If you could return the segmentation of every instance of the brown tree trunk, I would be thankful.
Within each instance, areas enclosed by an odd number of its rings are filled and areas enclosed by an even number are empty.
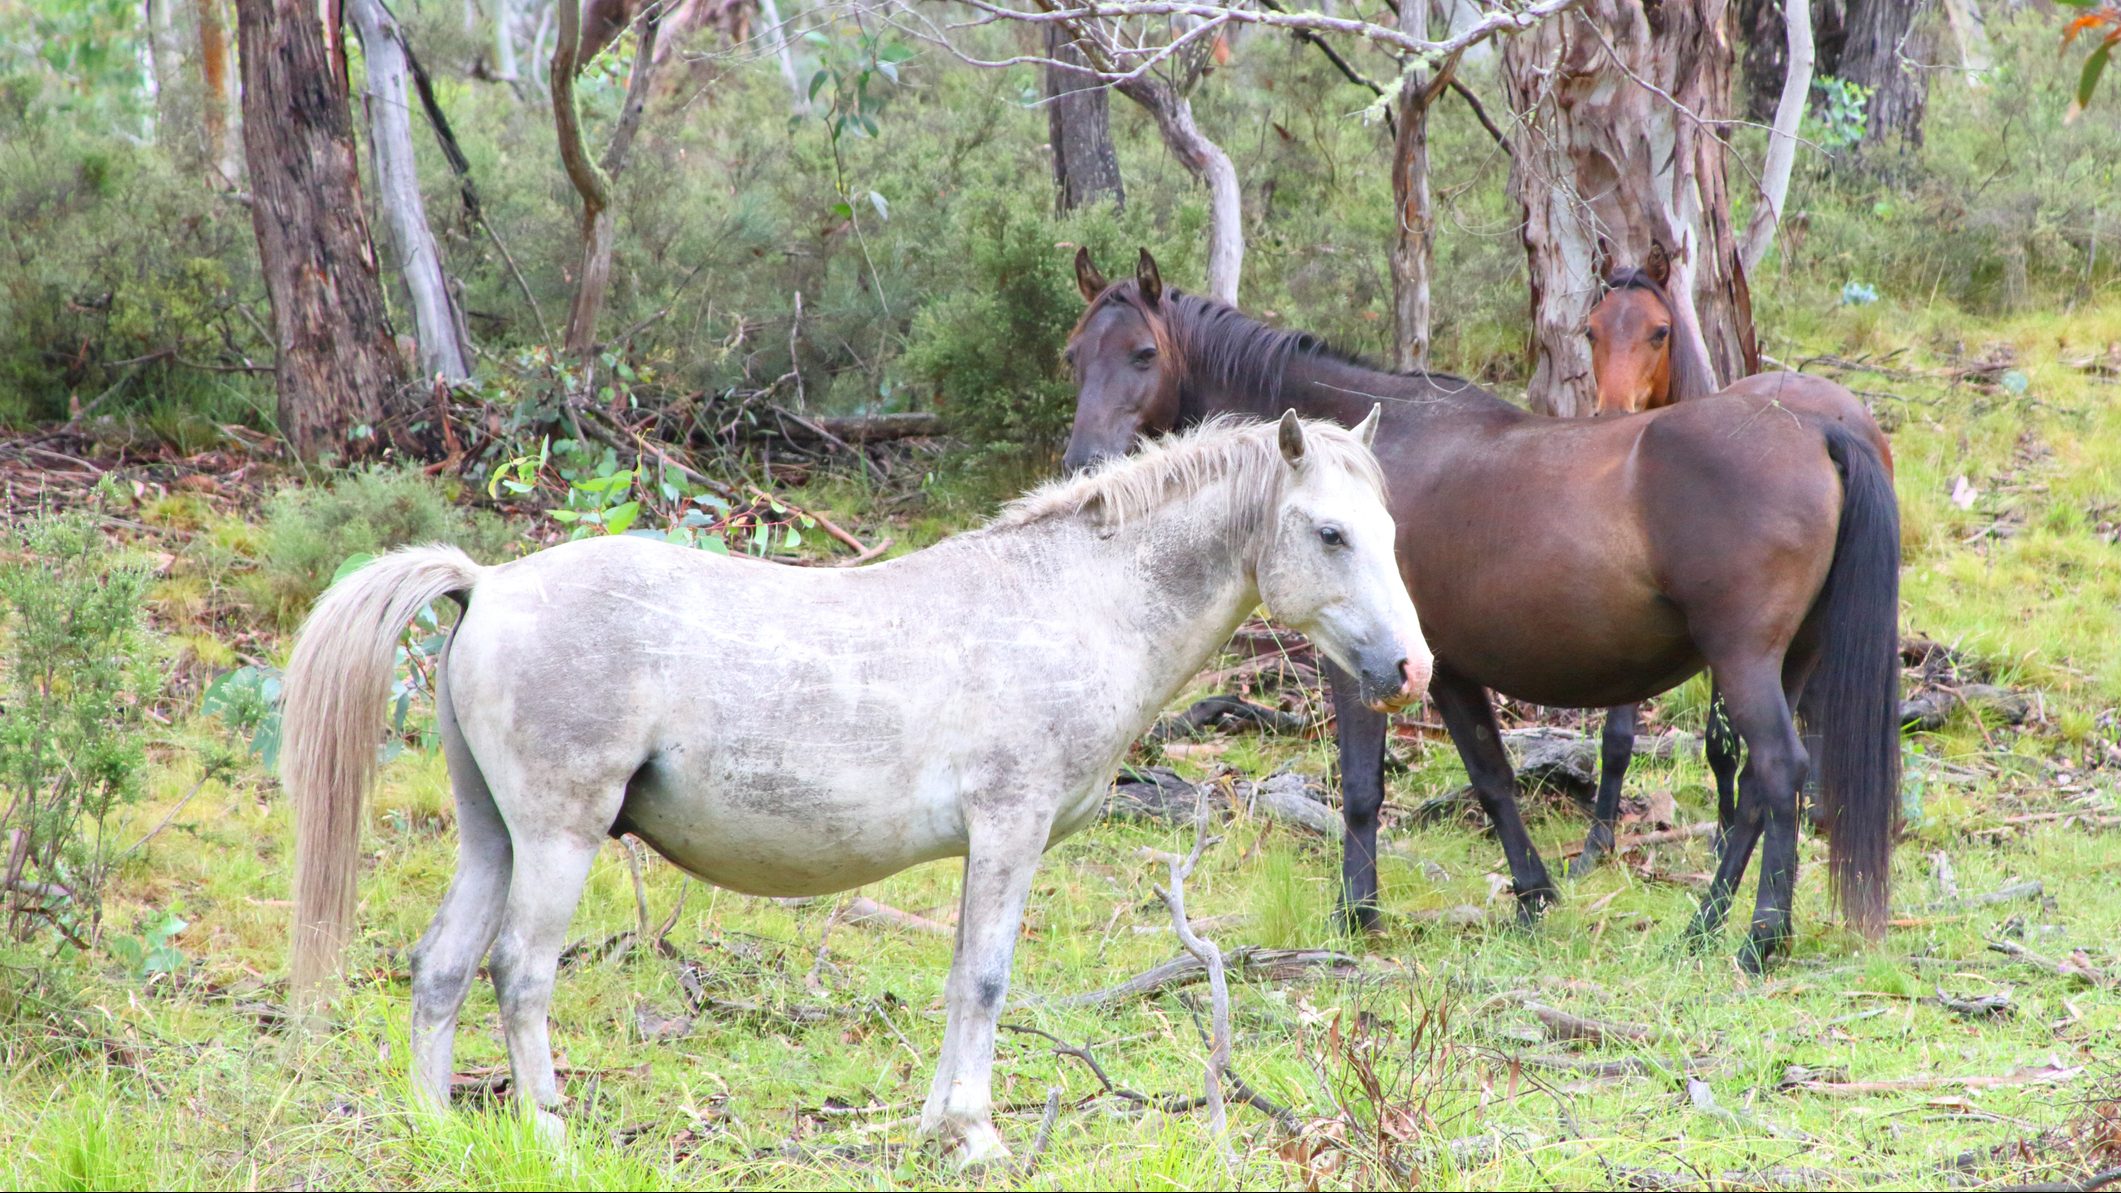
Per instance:
[[[1431,73],[1423,63],[1410,64],[1402,78],[1392,173],[1396,217],[1394,237],[1389,256],[1394,296],[1395,335],[1393,367],[1401,372],[1427,368],[1432,325],[1433,209],[1429,180],[1428,111],[1435,94]],[[1400,30],[1414,37],[1427,37],[1429,0],[1399,0]]]
[[[233,133],[229,126],[240,103],[231,66],[227,31],[222,8],[223,0],[196,0],[202,89],[202,118],[208,167],[217,185],[237,188],[242,180],[242,156],[238,146],[240,131]]]
[[[1123,182],[1110,129],[1107,89],[1091,74],[1071,72],[1049,64],[1044,71],[1058,210],[1068,212],[1098,201],[1109,201],[1116,207],[1124,207],[1125,198]],[[1060,24],[1046,26],[1046,53],[1056,61],[1086,68],[1087,60]]]
[[[374,428],[392,404],[402,379],[402,363],[387,325],[381,282],[363,214],[349,102],[314,5],[300,0],[237,0],[245,142],[251,183],[253,222],[274,319],[280,428],[301,456],[312,459],[331,454],[365,454],[374,443]]]
[[[1595,400],[1583,324],[1599,293],[1595,267],[1603,240],[1619,260],[1640,263],[1659,244],[1670,258],[1673,296],[1692,299],[1704,350],[1723,384],[1757,370],[1750,302],[1731,219],[1724,148],[1713,133],[1715,122],[1728,118],[1732,61],[1725,0],[1664,0],[1650,17],[1641,0],[1588,0],[1582,7],[1504,42],[1503,74],[1512,107],[1527,120],[1511,163],[1510,192],[1522,207],[1533,316],[1531,400],[1536,409],[1568,416],[1587,414]]]
[[[1742,111],[1745,119],[1765,123],[1774,119],[1786,74],[1786,29],[1780,0],[1734,0],[1734,35],[1743,47],[1741,62]]]
[[[1927,72],[1920,67],[1933,59],[1931,39],[1921,20],[1928,5],[1921,0],[1846,0],[1839,60],[1830,74],[1872,89],[1865,108],[1866,120],[1863,144],[1868,147],[1896,144],[1919,148],[1928,90]]]
[[[561,155],[566,172],[582,201],[581,265],[566,333],[565,349],[574,356],[588,356],[595,348],[597,324],[608,288],[616,235],[611,189],[613,180],[622,173],[644,111],[654,70],[660,8],[652,5],[640,19],[642,27],[623,108],[601,162],[589,158],[574,98],[575,76],[587,60],[577,56],[582,36],[579,0],[557,0],[558,38],[551,62],[550,86]]]

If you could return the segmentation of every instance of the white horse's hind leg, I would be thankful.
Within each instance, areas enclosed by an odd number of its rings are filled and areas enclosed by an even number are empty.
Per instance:
[[[535,1115],[548,1137],[556,1137],[563,1128],[553,1112],[560,1103],[548,1032],[548,1014],[567,929],[601,840],[564,831],[532,841],[519,834],[515,842],[514,877],[491,963],[518,1102],[526,1114]]]
[[[944,1043],[921,1123],[921,1133],[935,1137],[965,1165],[1005,1158],[1009,1152],[991,1123],[991,1072],[998,1018],[1005,1004],[1014,949],[1033,875],[1048,838],[1051,818],[1031,815],[1028,801],[996,801],[1008,810],[972,823],[955,951],[946,989],[947,1020]]]
[[[453,1040],[461,1006],[498,929],[509,890],[512,854],[509,836],[484,777],[463,740],[449,705],[445,680],[438,697],[438,720],[457,805],[458,869],[432,923],[412,954],[412,1045],[415,1091],[438,1109],[447,1105],[453,1066]]]

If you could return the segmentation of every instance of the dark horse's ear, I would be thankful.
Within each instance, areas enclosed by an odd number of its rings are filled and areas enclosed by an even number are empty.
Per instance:
[[[1074,261],[1075,275],[1078,287],[1086,303],[1094,302],[1107,287],[1109,282],[1094,265],[1088,247],[1079,247]]]
[[[1667,287],[1670,271],[1670,261],[1666,250],[1662,243],[1653,241],[1644,265],[1645,272],[1660,287]]]
[[[1163,290],[1157,265],[1147,249],[1142,247],[1139,252],[1136,277],[1143,300],[1152,305],[1159,301]]]

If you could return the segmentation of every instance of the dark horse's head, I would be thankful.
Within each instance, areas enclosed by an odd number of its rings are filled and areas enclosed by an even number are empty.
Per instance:
[[[1662,246],[1653,244],[1642,268],[1618,267],[1604,272],[1604,294],[1587,319],[1586,334],[1590,342],[1597,393],[1595,416],[1635,413],[1715,390],[1713,379],[1695,350],[1695,338],[1681,321],[1689,316],[1669,295],[1670,261]]]
[[[1085,249],[1079,249],[1075,261],[1076,280],[1087,305],[1072,333],[1063,357],[1075,375],[1079,400],[1063,466],[1071,473],[1107,457],[1127,454],[1138,437],[1172,431],[1179,419],[1185,356],[1175,346],[1165,308],[1166,296],[1155,262],[1146,249],[1140,251],[1135,277],[1108,284]]]

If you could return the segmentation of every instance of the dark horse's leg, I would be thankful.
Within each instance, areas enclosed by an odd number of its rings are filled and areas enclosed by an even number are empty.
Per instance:
[[[1503,745],[1493,706],[1485,689],[1438,661],[1429,691],[1468,771],[1470,782],[1502,845],[1513,879],[1522,919],[1531,920],[1559,896],[1548,872],[1529,836],[1518,809],[1516,781]]]
[[[1712,685],[1711,701],[1708,711],[1705,732],[1705,756],[1713,776],[1718,796],[1718,820],[1716,848],[1719,854],[1736,814],[1736,780],[1740,759],[1740,743],[1730,721],[1727,708],[1720,685]]]
[[[1613,843],[1622,787],[1631,759],[1640,705],[1625,705],[1608,708],[1602,737],[1601,772],[1591,824],[1586,836],[1582,852],[1569,868],[1568,875],[1573,879],[1588,876]]]
[[[1731,901],[1756,845],[1765,839],[1763,866],[1750,934],[1738,957],[1743,968],[1756,973],[1787,947],[1790,936],[1790,913],[1797,867],[1798,793],[1810,766],[1790,712],[1810,668],[1810,659],[1790,658],[1786,664],[1756,657],[1724,669],[1720,685],[1733,728],[1746,747],[1746,758],[1740,774],[1736,815],[1722,842],[1718,866],[1691,930],[1697,942],[1706,942],[1720,932]]]
[[[1343,882],[1338,915],[1346,930],[1374,930],[1378,925],[1377,831],[1384,798],[1384,769],[1387,716],[1370,708],[1359,699],[1357,683],[1319,653],[1335,711],[1344,818]]]

